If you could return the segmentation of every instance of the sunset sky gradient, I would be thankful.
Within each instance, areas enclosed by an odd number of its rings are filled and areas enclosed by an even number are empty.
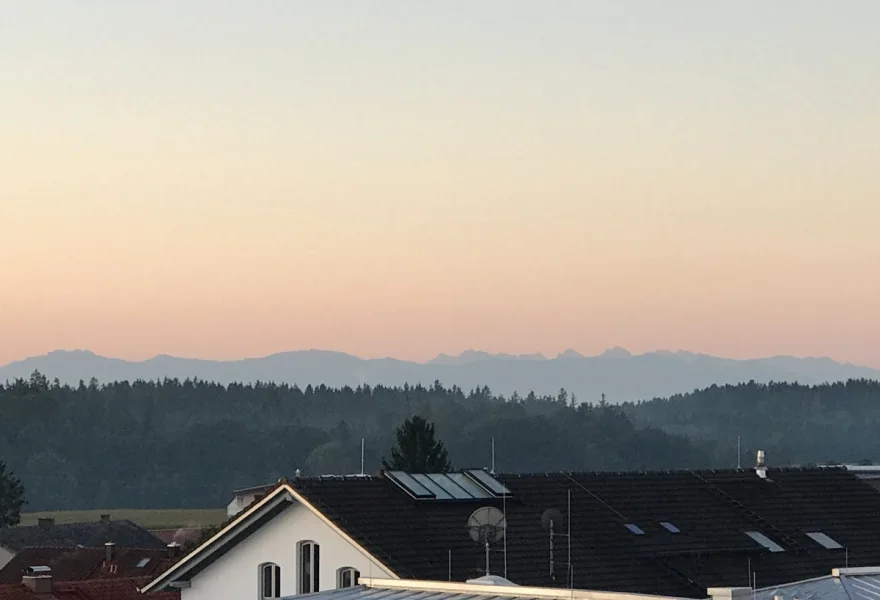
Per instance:
[[[65,347],[138,360],[159,354],[229,359],[311,347],[420,360],[466,349],[554,354],[570,347],[589,355],[618,344],[636,353],[665,347],[738,357],[815,354],[880,367],[880,3],[875,0],[608,1],[386,0],[367,2],[270,0],[0,1],[0,363]]]

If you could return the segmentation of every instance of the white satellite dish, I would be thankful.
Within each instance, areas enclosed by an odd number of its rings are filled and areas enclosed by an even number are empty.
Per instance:
[[[479,543],[485,547],[486,562],[486,576],[490,575],[490,560],[489,562],[490,543],[499,541],[504,538],[506,531],[506,520],[503,512],[497,508],[488,506],[476,509],[470,516],[467,523],[468,532],[472,540]]]

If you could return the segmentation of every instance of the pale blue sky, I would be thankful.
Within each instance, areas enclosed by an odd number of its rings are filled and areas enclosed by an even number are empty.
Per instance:
[[[0,362],[60,347],[82,347],[131,358],[167,353],[231,358],[308,346],[416,358],[473,347],[511,352],[671,347],[736,356],[782,353],[823,354],[880,366],[877,224],[880,220],[880,1],[824,1],[356,1],[0,0],[0,164],[4,170],[0,214],[6,224],[0,255],[17,287],[0,286],[0,329],[19,334],[0,350]],[[66,293],[40,285],[48,278]]]

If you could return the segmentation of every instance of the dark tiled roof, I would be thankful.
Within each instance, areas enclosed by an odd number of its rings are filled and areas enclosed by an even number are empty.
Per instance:
[[[154,548],[146,549],[116,548],[114,554],[114,559],[109,563],[105,561],[105,550],[97,548],[62,548],[40,547],[21,549],[0,571],[0,584],[11,584],[20,582],[26,569],[32,566],[49,566],[52,571],[52,576],[55,581],[69,581],[93,579],[142,577],[158,575],[177,562],[178,558],[169,558],[167,550]]]
[[[118,520],[120,521],[55,524],[45,526],[39,525],[19,527],[0,528],[0,545],[16,552],[26,547],[103,547],[106,542],[114,542],[118,548],[163,548],[167,545],[160,539],[129,520]]]
[[[111,579],[70,582],[55,582],[52,595],[58,600],[144,600],[145,596],[137,590],[149,583],[149,578],[139,578]],[[23,584],[19,583],[10,585],[0,585],[0,600],[39,600],[45,598],[36,594]],[[180,593],[176,591],[155,592],[149,596],[150,600],[180,600]]]
[[[157,537],[167,544],[174,542],[181,544],[192,541],[196,542],[200,537],[203,529],[199,527],[185,527],[183,528],[152,530],[149,532]]]
[[[568,493],[571,497],[571,557],[574,587],[704,598],[708,587],[747,585],[750,564],[760,587],[827,575],[832,568],[845,566],[847,550],[827,550],[804,534],[821,530],[848,549],[849,566],[880,566],[880,494],[852,474],[839,469],[769,470],[766,481],[751,470],[690,472],[497,475],[513,493],[505,503],[508,526],[507,577],[520,585],[567,586],[568,539],[558,529],[555,541],[555,581],[549,575],[549,535],[540,522],[545,509],[554,508],[567,515]],[[470,513],[480,505],[502,506],[502,500],[458,502],[415,501],[383,476],[371,479],[301,479],[290,483],[314,505],[398,575],[406,578],[446,580],[450,569],[453,581],[481,575],[485,564],[485,550],[470,540],[465,526]],[[769,552],[743,532],[757,530],[784,548],[784,552]],[[503,574],[505,553],[497,545],[490,554],[493,573]],[[624,525],[632,522],[646,533],[635,536]],[[681,533],[668,532],[660,523],[671,522]]]

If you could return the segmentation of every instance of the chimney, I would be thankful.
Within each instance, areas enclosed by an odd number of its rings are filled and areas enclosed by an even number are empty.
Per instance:
[[[766,478],[766,473],[765,454],[763,450],[758,450],[755,470],[757,475],[761,478]]]
[[[104,546],[105,546],[105,561],[109,563],[115,559],[115,542],[106,542]]]
[[[36,595],[51,595],[53,592],[53,580],[50,567],[45,566],[32,566],[27,568],[25,574],[22,579],[22,583]]]
[[[105,523],[110,523],[110,514],[101,514],[100,517],[100,522]]]
[[[55,521],[54,517],[39,517],[38,520],[38,526],[42,528],[50,528],[54,525]]]
[[[172,542],[167,545],[167,554],[169,558],[176,558],[178,555],[178,551],[180,547],[180,544],[176,542]]]
[[[754,591],[749,587],[734,587],[732,588],[711,588],[707,589],[707,593],[711,600],[751,600]]]

